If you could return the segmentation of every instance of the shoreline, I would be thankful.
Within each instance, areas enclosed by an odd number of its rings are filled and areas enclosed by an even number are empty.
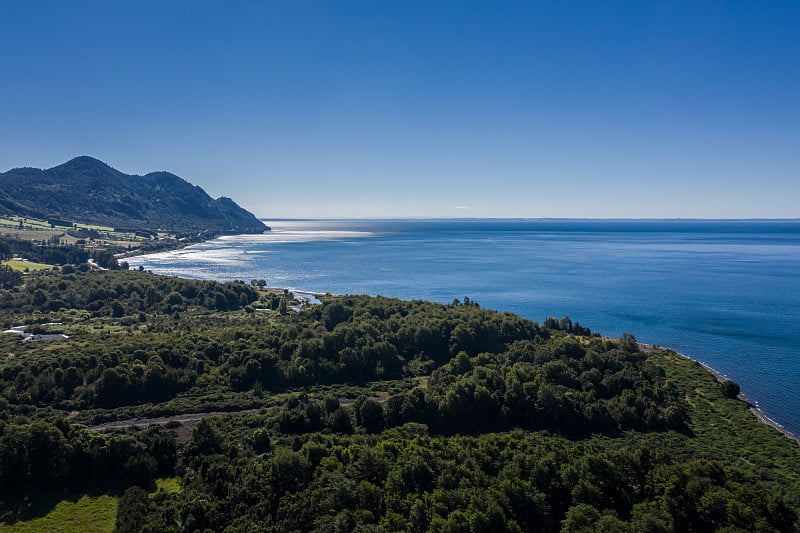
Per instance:
[[[743,393],[741,392],[737,395],[737,399],[745,403],[750,411],[758,422],[773,428],[787,438],[800,445],[800,437],[787,429],[779,423],[769,417]],[[715,377],[718,382],[721,383],[731,380],[715,369],[707,364],[678,351],[649,344],[643,343],[638,343],[639,347],[645,352],[650,353],[656,350],[668,350],[688,360],[698,364]]]
[[[168,244],[149,249],[141,247],[122,251],[113,255],[119,260],[144,255],[180,250],[194,245],[208,242],[218,238],[228,236],[251,235],[259,235],[259,233],[221,233],[215,234],[213,233],[208,235],[199,235],[191,237],[181,237]],[[266,234],[272,231],[272,227],[265,225],[266,229],[260,234]]]

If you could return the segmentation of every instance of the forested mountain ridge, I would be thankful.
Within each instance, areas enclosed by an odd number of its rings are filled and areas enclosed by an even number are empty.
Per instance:
[[[167,172],[153,172],[142,176],[125,174],[94,158],[82,156],[50,169],[18,168],[0,174],[0,214],[23,216],[46,220],[56,220],[136,229],[161,230],[182,234],[206,231],[213,234],[230,233],[261,233],[269,228],[229,198],[212,199],[203,189]]]
[[[20,277],[0,291],[0,326],[27,326],[30,333],[62,333],[69,338],[52,342],[26,342],[11,333],[0,337],[0,524],[44,512],[35,505],[47,491],[84,490],[103,482],[119,501],[116,531],[520,532],[525,531],[799,531],[800,447],[760,423],[702,367],[669,351],[642,352],[630,334],[616,340],[603,338],[567,319],[545,319],[543,326],[512,314],[485,310],[466,298],[449,305],[366,296],[324,296],[321,303],[292,312],[289,293],[259,291],[259,281],[223,283],[175,278],[125,270],[99,271],[67,266]],[[161,425],[106,434],[89,431],[85,425],[105,420],[130,419],[175,413],[247,410],[238,414],[203,419],[178,441]],[[177,476],[178,492],[148,494],[157,478]]]

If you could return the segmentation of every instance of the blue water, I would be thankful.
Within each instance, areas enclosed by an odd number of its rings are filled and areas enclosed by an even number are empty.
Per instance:
[[[336,293],[361,293],[448,302],[468,296],[487,308],[510,311],[540,322],[549,316],[566,316],[609,337],[630,331],[641,341],[669,347],[707,364],[741,384],[743,391],[769,416],[796,434],[800,433],[800,221],[607,221],[573,220],[358,220],[350,221],[266,221],[273,229],[270,235],[226,237],[173,252],[130,258],[130,264],[164,274],[219,280],[265,278],[270,286]]]

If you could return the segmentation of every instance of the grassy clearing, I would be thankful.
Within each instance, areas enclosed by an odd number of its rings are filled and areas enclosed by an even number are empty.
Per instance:
[[[22,228],[46,229],[50,229],[51,225],[47,221],[24,217],[13,216],[8,218],[0,218],[0,225],[10,227],[19,227],[20,222],[22,222]]]
[[[94,532],[98,533],[112,532],[115,524],[119,498],[112,495],[82,495],[78,500],[65,499],[57,503],[53,509],[43,516],[10,524],[0,524],[0,532],[19,533],[39,533],[43,532],[74,533]]]
[[[11,259],[3,262],[2,264],[11,268],[14,270],[24,271],[26,269],[30,271],[49,270],[53,268],[53,265],[46,264],[33,262],[24,260],[15,259]]]
[[[180,478],[176,477],[171,477],[169,478],[163,478],[155,480],[156,488],[156,492],[163,491],[170,494],[178,493],[182,491],[181,483],[180,482]]]
[[[115,228],[109,226],[89,224],[77,222],[69,226],[51,225],[48,221],[16,216],[6,218],[0,217],[0,229],[6,234],[25,240],[45,240],[54,235],[62,236],[67,243],[74,244],[78,237],[70,237],[64,233],[75,230],[85,230],[98,232],[100,240],[109,241],[120,246],[137,245],[148,242],[150,238],[137,235],[130,231],[115,231]],[[175,237],[169,233],[159,232],[158,237],[163,238]]]
[[[84,224],[80,223],[75,223],[76,227],[85,229],[90,230],[94,230],[107,232],[111,233],[115,231],[113,227],[97,225]]]
[[[16,227],[4,227],[0,226],[0,232],[4,235],[15,239],[22,240],[49,241],[52,237],[57,236],[62,238],[65,236],[63,231],[51,229],[34,229],[28,228],[20,230]]]
[[[84,533],[88,532],[97,533],[112,532],[114,529],[121,490],[107,487],[105,491],[101,488],[90,494],[69,491],[65,492],[56,491],[31,495],[27,499],[34,502],[22,520],[9,524],[0,522],[0,533]],[[159,491],[176,494],[182,490],[179,477],[157,479],[151,495]]]

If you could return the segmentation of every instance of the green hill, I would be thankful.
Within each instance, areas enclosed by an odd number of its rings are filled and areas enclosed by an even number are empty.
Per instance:
[[[214,200],[203,189],[167,172],[153,172],[142,176],[125,174],[94,158],[82,156],[50,169],[18,168],[0,174],[0,215],[16,215],[46,220],[53,220],[148,230],[162,230],[179,234],[206,232],[215,234],[234,233],[260,233],[269,229],[252,214],[238,206],[233,200],[223,197]]]

